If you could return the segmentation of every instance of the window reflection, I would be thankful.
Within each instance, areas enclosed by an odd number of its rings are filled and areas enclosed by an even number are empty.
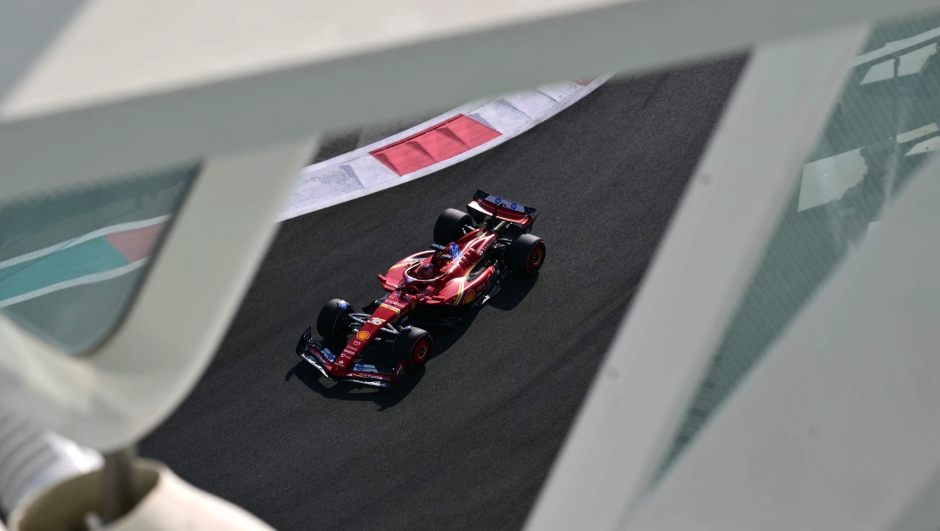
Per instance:
[[[940,14],[878,24],[853,66],[840,100],[822,136],[803,167],[781,221],[726,333],[660,470],[661,475],[749,371],[819,287],[853,248],[861,245],[877,231],[885,209],[940,145]]]
[[[0,312],[72,355],[84,352],[101,342],[123,316],[164,234],[198,170],[194,164],[135,176],[120,180],[9,204],[0,204]]]

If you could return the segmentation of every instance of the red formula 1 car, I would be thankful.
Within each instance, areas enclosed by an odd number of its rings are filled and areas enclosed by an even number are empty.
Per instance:
[[[323,341],[313,339],[311,326],[304,332],[296,348],[297,355],[315,367],[327,378],[383,388],[389,387],[409,368],[418,368],[430,358],[434,341],[427,328],[452,327],[459,323],[461,313],[478,309],[496,295],[509,274],[535,275],[544,263],[547,250],[544,241],[530,233],[537,215],[536,210],[478,190],[467,207],[468,214],[455,209],[446,209],[436,221],[431,249],[407,256],[378,277],[387,294],[358,312],[345,300],[333,299],[321,309],[315,326]]]

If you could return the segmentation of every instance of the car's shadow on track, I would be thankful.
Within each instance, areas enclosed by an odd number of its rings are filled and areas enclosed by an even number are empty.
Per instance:
[[[366,386],[341,382],[330,382],[305,361],[301,360],[285,374],[285,382],[295,377],[310,389],[325,398],[350,401],[373,402],[378,405],[380,411],[393,407],[402,401],[417,385],[427,370],[433,371],[433,363],[429,370],[424,367],[406,372],[394,385],[387,389],[378,389]],[[479,311],[484,311],[485,307],[472,311],[464,315],[459,323],[452,327],[428,327],[434,340],[434,348],[429,362],[445,353],[454,346],[472,325]],[[487,305],[505,312],[514,309],[528,294],[535,284],[538,278],[537,274],[531,277],[511,279]]]
[[[537,273],[529,277],[511,277],[495,296],[491,300],[487,305],[502,311],[509,311],[514,309],[527,296],[538,280],[540,274]]]
[[[305,361],[301,360],[285,374],[285,382],[295,377],[311,390],[319,394],[325,398],[351,401],[372,402],[379,406],[381,411],[396,405],[410,393],[424,375],[424,368],[406,373],[391,387],[387,389],[380,389],[343,382],[329,382],[313,367]]]

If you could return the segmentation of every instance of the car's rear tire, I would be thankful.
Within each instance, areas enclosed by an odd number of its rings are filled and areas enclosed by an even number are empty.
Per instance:
[[[546,245],[542,239],[531,234],[523,234],[512,241],[506,251],[506,261],[511,271],[517,275],[528,276],[534,275],[539,271],[543,264],[546,256]]]
[[[318,333],[327,340],[340,340],[345,339],[350,330],[350,325],[349,314],[354,313],[354,308],[345,301],[341,299],[332,299],[325,304],[321,310],[318,316],[316,325]]]
[[[401,332],[395,343],[395,349],[398,360],[405,359],[411,367],[415,368],[424,365],[431,356],[433,345],[433,340],[430,334],[422,329],[413,327]]]
[[[440,215],[435,224],[433,234],[434,243],[444,245],[456,241],[464,235],[464,226],[474,226],[473,220],[469,214],[452,208],[448,208]]]

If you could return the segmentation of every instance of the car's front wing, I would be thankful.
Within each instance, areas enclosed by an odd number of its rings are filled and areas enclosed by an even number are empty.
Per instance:
[[[393,369],[387,369],[373,365],[361,363],[354,364],[351,369],[340,375],[334,375],[330,373],[334,361],[336,357],[330,350],[318,341],[310,341],[305,350],[298,352],[299,356],[317,369],[328,379],[334,381],[343,381],[381,388],[388,388],[404,373],[405,365],[404,361],[400,363]]]

